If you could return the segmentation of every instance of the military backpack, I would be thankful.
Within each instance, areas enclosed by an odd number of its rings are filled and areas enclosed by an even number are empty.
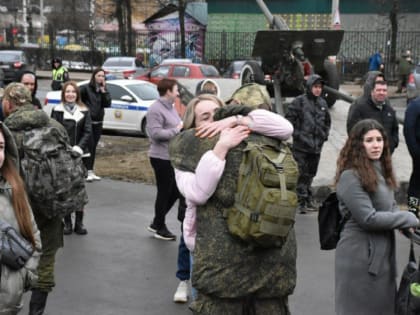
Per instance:
[[[81,210],[87,202],[87,195],[85,187],[85,182],[86,170],[82,162],[81,156],[72,151],[71,147],[66,141],[57,128],[53,127],[42,127],[23,132],[22,139],[22,143],[20,151],[21,173],[25,183],[31,206],[48,218],[57,217],[62,217],[76,210]]]
[[[243,158],[240,166],[235,202],[233,206],[225,210],[224,214],[227,220],[228,228],[231,234],[257,247],[281,247],[286,239],[295,222],[295,210],[297,203],[296,186],[298,174],[298,168],[290,149],[286,143],[278,140],[266,137],[259,137],[257,141],[253,141],[251,135],[246,141],[246,145],[243,151]]]

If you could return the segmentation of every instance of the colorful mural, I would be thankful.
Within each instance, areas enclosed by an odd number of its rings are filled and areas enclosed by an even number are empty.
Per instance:
[[[149,64],[151,67],[161,63],[163,59],[172,58],[181,58],[181,40],[179,26],[179,19],[178,12],[174,12],[165,16],[146,23],[146,26],[149,31],[148,42],[147,44],[150,49]],[[185,33],[186,49],[185,54],[187,58],[191,59],[195,62],[202,62],[204,51],[204,36],[205,26],[202,25],[186,13],[185,20]]]

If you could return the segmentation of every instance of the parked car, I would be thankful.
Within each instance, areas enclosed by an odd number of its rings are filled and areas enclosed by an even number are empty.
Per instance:
[[[246,61],[247,60],[237,60],[231,62],[226,69],[227,70],[223,73],[223,77],[226,78],[239,79],[243,67]]]
[[[21,50],[0,50],[0,67],[3,71],[4,75],[4,83],[7,84],[13,81],[17,78],[19,71],[30,71],[35,72],[36,68],[34,64],[31,64],[30,60],[27,56],[25,52]]]
[[[409,76],[406,88],[407,90],[407,99],[416,98],[414,97],[420,96],[420,61],[416,66],[413,71]]]
[[[131,79],[142,74],[146,72],[146,69],[141,67],[137,67],[135,61],[135,57],[118,56],[116,57],[111,57],[107,58],[102,67],[105,71],[108,78],[117,79]]]
[[[166,61],[159,65],[155,67],[150,71],[136,77],[136,79],[144,80],[149,81],[155,83],[159,82],[163,78],[186,79],[215,78],[219,78],[221,77],[217,69],[213,65],[200,64],[189,62],[185,60],[180,61],[182,62],[170,62]]]
[[[149,82],[138,80],[123,80],[115,80],[107,81],[107,88],[111,95],[112,99],[111,107],[105,109],[104,126],[104,130],[127,131],[137,131],[146,136],[146,121],[145,116],[149,107],[159,96],[156,85]],[[46,94],[44,110],[50,116],[52,107],[60,103],[61,95],[61,91],[51,91]],[[90,81],[83,81],[76,83],[80,86],[87,85]]]

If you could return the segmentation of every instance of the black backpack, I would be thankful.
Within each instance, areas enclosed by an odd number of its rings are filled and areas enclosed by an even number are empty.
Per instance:
[[[339,203],[337,197],[336,192],[331,192],[328,196],[322,203],[319,208],[318,217],[319,236],[320,242],[320,246],[322,250],[330,250],[335,249],[340,237],[340,234],[346,222],[350,217],[350,212],[343,217],[339,209]]]

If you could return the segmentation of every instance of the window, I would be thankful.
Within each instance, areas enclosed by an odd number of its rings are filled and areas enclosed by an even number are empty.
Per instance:
[[[107,89],[110,93],[113,100],[120,100],[122,96],[127,95],[131,94],[130,93],[121,87],[113,84],[107,83]]]
[[[173,76],[176,77],[189,77],[190,75],[190,71],[189,67],[181,66],[174,66],[173,72]]]
[[[162,66],[152,71],[150,76],[153,77],[167,77],[169,72],[169,66]]]
[[[142,100],[154,100],[159,98],[159,94],[155,85],[151,84],[138,84],[134,85],[129,85],[126,87]]]

